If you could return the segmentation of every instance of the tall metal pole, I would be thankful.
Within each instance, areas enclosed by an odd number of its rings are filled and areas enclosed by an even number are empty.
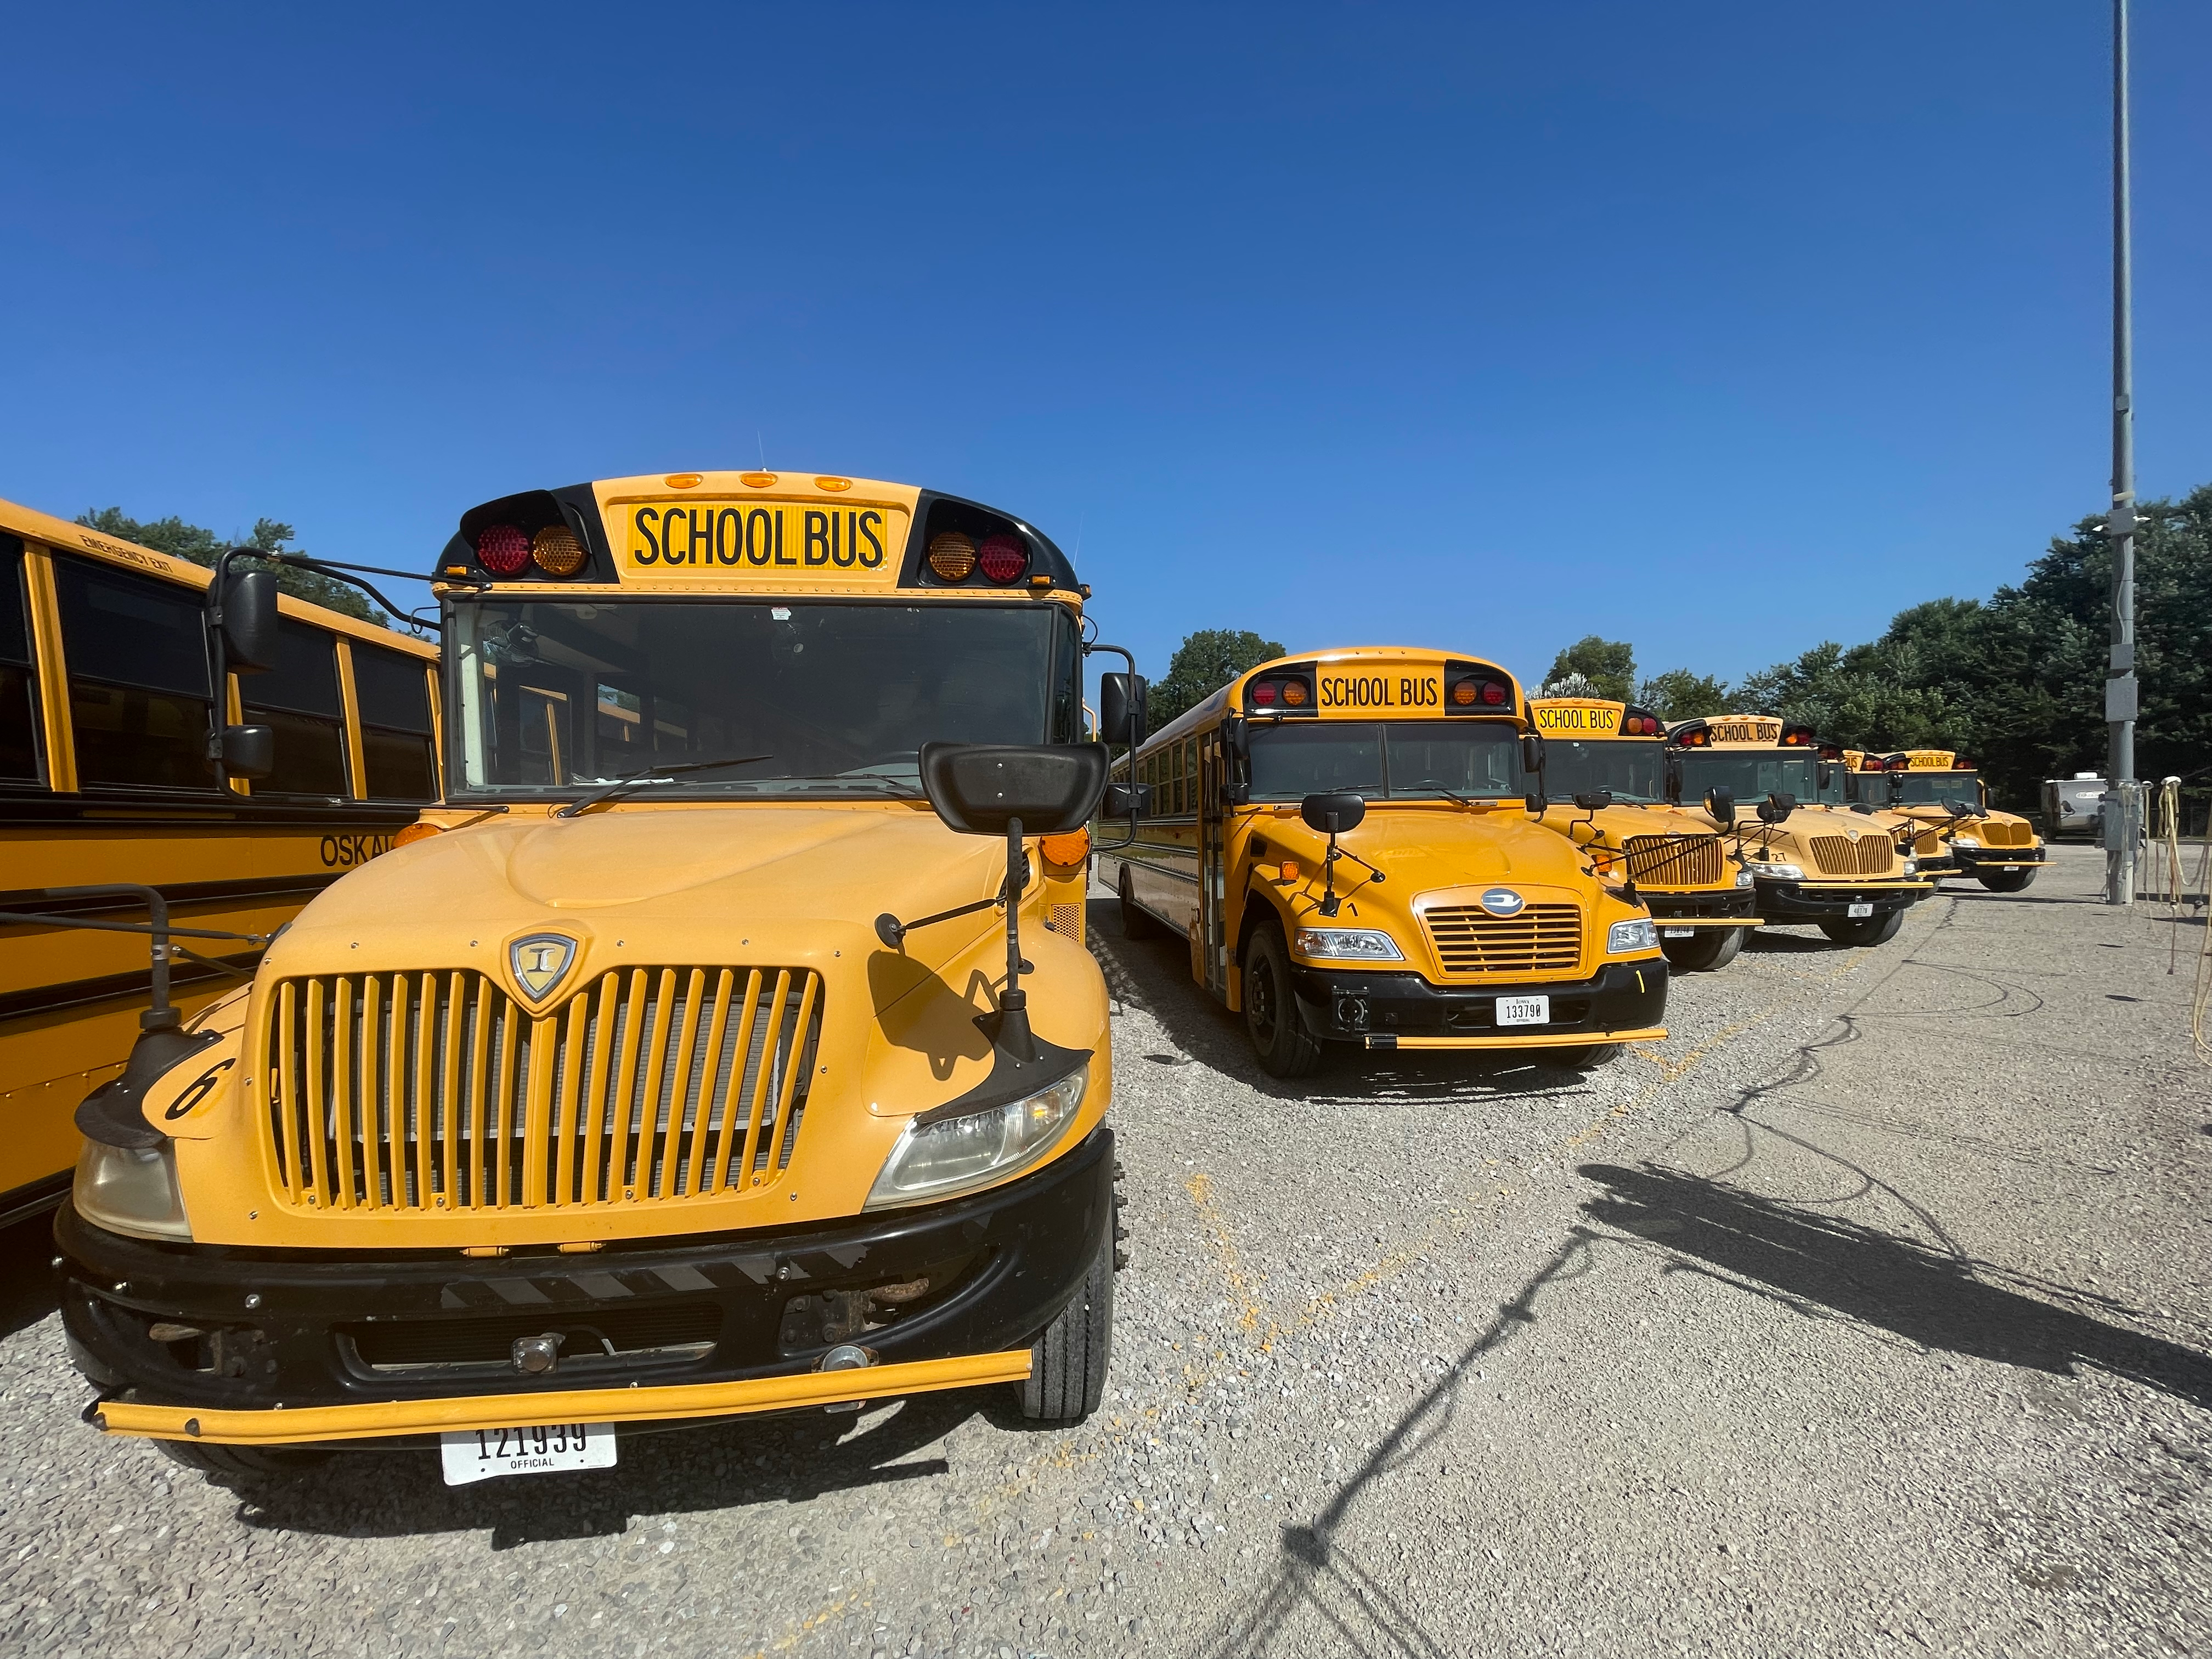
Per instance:
[[[2134,726],[2138,699],[2134,656],[2134,563],[2136,528],[2132,410],[2132,351],[2128,23],[2128,0],[2113,0],[2113,173],[2112,509],[2106,526],[2112,550],[2111,647],[2106,694],[2109,790],[2106,842],[2108,854],[2105,902],[2119,906],[2133,902],[2140,809],[2135,781]]]

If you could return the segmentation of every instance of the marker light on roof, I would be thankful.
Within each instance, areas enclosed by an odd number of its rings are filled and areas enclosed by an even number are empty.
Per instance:
[[[547,526],[538,530],[532,540],[531,555],[534,562],[549,575],[562,577],[571,576],[584,567],[588,555],[567,524]]]
[[[1472,678],[1462,678],[1455,684],[1451,689],[1451,697],[1454,703],[1463,707],[1474,705],[1480,695],[1480,683]]]
[[[477,541],[477,556],[484,568],[498,575],[512,575],[521,572],[531,561],[531,542],[518,526],[509,524],[495,524],[481,532]]]
[[[1492,706],[1502,706],[1508,701],[1508,695],[1505,686],[1497,682],[1485,682],[1480,694],[1484,703]]]
[[[1308,702],[1310,695],[1304,684],[1301,680],[1293,679],[1284,682],[1282,688],[1283,702],[1291,707],[1302,707]]]
[[[933,571],[942,581],[962,582],[975,570],[977,561],[976,547],[968,537],[954,532],[944,532],[933,538],[928,546],[927,559]]]
[[[1250,701],[1255,707],[1273,707],[1277,699],[1278,689],[1273,682],[1261,681],[1254,684],[1250,689]]]
[[[1002,533],[988,538],[976,550],[976,557],[987,578],[995,584],[1005,585],[1017,580],[1026,570],[1029,561],[1028,552],[1014,538]]]

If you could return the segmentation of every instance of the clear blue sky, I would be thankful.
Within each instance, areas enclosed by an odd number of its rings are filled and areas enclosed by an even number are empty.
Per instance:
[[[1011,508],[1076,550],[1103,629],[1157,672],[1188,629],[1247,625],[1290,643],[1425,642],[1493,653],[1528,674],[1585,631],[1632,640],[1642,665],[1737,675],[1819,641],[1869,638],[1901,605],[2014,580],[2051,536],[2106,500],[2108,9],[2096,0],[1651,5],[1534,6],[557,8],[42,7],[12,15],[1,293],[0,495],[67,516],[100,504],[240,531],[266,514],[325,556],[424,567],[467,505],[519,489],[610,475],[767,463],[925,483]],[[2148,495],[2212,479],[2211,10],[2197,0],[2141,0],[2136,20],[2141,479]]]

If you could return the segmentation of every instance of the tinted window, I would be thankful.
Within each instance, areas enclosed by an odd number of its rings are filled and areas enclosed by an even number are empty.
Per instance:
[[[72,679],[84,678],[204,700],[209,697],[210,678],[202,608],[198,596],[152,580],[58,556],[54,563],[68,670]]]
[[[269,672],[238,677],[242,701],[258,709],[282,709],[341,720],[343,714],[334,640],[325,631],[287,618],[279,623],[277,665]]]
[[[423,801],[437,799],[440,793],[435,775],[433,744],[428,736],[365,728],[362,738],[367,795],[372,799]]]
[[[365,725],[428,734],[433,730],[425,665],[421,659],[355,641],[350,647],[360,720]]]
[[[0,779],[38,781],[40,777],[38,714],[25,585],[23,544],[12,537],[0,536]]]
[[[254,794],[301,794],[343,798],[348,793],[343,724],[282,709],[248,708],[247,720],[269,725],[273,730],[276,766],[269,776],[253,782]]]
[[[80,679],[70,677],[70,705],[80,783],[212,789],[214,781],[206,757],[208,706],[204,701]]]

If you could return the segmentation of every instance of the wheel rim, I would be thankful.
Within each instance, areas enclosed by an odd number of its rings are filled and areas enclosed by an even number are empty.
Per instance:
[[[1257,1045],[1264,1050],[1273,1049],[1276,1024],[1272,965],[1264,955],[1256,954],[1248,976],[1247,1007],[1252,1030]]]

